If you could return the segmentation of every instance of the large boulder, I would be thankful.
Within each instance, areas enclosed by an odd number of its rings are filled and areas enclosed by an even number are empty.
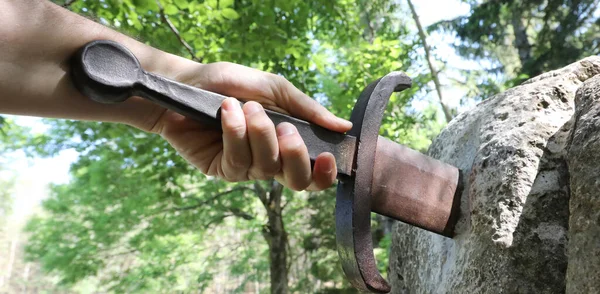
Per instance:
[[[461,216],[456,228],[456,236],[450,239],[400,223],[394,226],[390,262],[390,279],[394,293],[563,293],[600,293],[600,74],[600,57],[590,57],[561,69],[538,76],[521,85],[486,100],[473,109],[456,117],[434,141],[428,155],[459,167],[463,173],[464,185],[461,201]]]

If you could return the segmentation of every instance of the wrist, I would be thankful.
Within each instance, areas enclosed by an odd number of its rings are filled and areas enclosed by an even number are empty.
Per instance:
[[[186,82],[186,74],[197,72],[202,65],[191,60],[161,51],[155,48],[149,46],[143,45],[143,47],[135,46],[129,48],[138,59],[143,69],[148,72],[164,77],[168,79],[184,83]],[[129,104],[127,107],[134,110],[129,113],[132,114],[124,118],[121,122],[132,126],[147,132],[160,133],[161,124],[161,120],[166,111],[164,107],[145,99],[138,97],[132,97],[125,102]],[[127,47],[126,41],[123,43]]]

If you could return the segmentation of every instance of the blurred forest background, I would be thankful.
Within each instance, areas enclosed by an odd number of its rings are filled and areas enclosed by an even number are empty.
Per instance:
[[[1,117],[0,128],[0,293],[267,293],[277,284],[291,293],[356,293],[344,279],[335,247],[334,188],[319,193],[293,192],[272,181],[231,184],[204,176],[183,161],[162,138],[122,125],[46,119],[43,133],[17,123],[15,117]],[[414,87],[392,97],[381,130],[381,134],[425,153],[431,140],[451,118],[480,101],[536,75],[600,52],[600,15],[597,0],[538,0],[454,1],[467,8],[465,14],[424,26],[419,20],[421,13],[438,7],[401,0],[58,0],[53,2],[134,37],[150,45],[203,63],[229,61],[280,74],[341,117],[348,117],[356,99],[365,85],[393,70],[406,71],[413,79]],[[53,185],[24,227],[13,220],[18,211],[14,204],[21,196],[38,202],[45,191],[14,192],[20,175],[11,170],[11,158],[17,149],[33,158],[52,157],[68,149],[78,154],[70,169],[70,181]],[[390,221],[373,214],[373,235],[380,270],[387,273]]]

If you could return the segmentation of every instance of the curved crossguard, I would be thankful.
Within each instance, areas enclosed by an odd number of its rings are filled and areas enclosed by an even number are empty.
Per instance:
[[[362,290],[383,293],[390,292],[390,286],[378,272],[374,258],[369,215],[373,211],[448,237],[452,236],[457,216],[460,191],[458,169],[378,136],[380,124],[388,101],[393,92],[403,90],[411,86],[411,80],[403,72],[393,72],[367,86],[360,96],[351,115],[353,127],[347,134],[337,133],[307,122],[266,109],[267,116],[276,124],[287,122],[294,124],[306,144],[312,161],[322,152],[329,152],[335,155],[339,181],[336,200],[336,226],[338,249],[344,271],[347,277],[354,286]],[[225,96],[176,82],[143,70],[136,57],[126,47],[111,41],[93,41],[81,48],[72,59],[71,73],[74,84],[85,96],[102,103],[116,103],[124,101],[132,96],[142,97],[207,125],[220,128],[220,107]]]
[[[344,272],[354,286],[360,289],[386,293],[390,291],[391,287],[378,271],[373,251],[371,229],[371,192],[376,153],[380,124],[389,99],[393,93],[411,87],[412,80],[402,72],[393,72],[368,85],[359,96],[351,115],[352,129],[347,133],[357,138],[354,166],[355,173],[353,177],[340,179],[337,190],[336,199],[336,240]]]

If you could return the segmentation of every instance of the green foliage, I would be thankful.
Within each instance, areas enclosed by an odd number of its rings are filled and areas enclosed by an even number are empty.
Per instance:
[[[203,175],[181,159],[171,147],[159,137],[126,126],[113,124],[49,120],[49,134],[28,137],[23,146],[30,154],[50,156],[68,147],[80,152],[79,160],[71,167],[72,182],[53,187],[51,197],[43,203],[45,215],[34,218],[27,226],[31,236],[27,249],[28,258],[41,262],[45,269],[59,275],[64,285],[71,285],[90,277],[99,278],[100,291],[136,293],[175,291],[242,292],[248,287],[268,290],[269,250],[263,234],[270,224],[254,183],[229,184]],[[439,127],[433,107],[419,114],[407,107],[414,95],[422,94],[422,88],[431,78],[418,70],[417,39],[408,35],[401,12],[393,1],[338,1],[178,0],[107,0],[103,1],[75,1],[70,8],[166,51],[205,62],[230,61],[283,75],[302,90],[320,101],[340,116],[348,117],[358,95],[367,84],[393,70],[405,70],[414,78],[415,87],[392,97],[382,128],[382,134],[422,150]],[[335,246],[333,189],[318,193],[294,193],[286,189],[282,195],[284,206],[283,219],[289,244],[287,248],[291,288],[300,293],[355,292],[343,278]],[[378,255],[385,269],[386,249]],[[235,281],[224,285],[218,281],[224,276]]]
[[[126,273],[109,271],[103,274],[115,283],[107,285],[117,292],[126,291],[142,292],[151,289],[166,289],[177,283],[175,268],[187,263],[186,259],[197,255],[189,248],[184,246],[191,234],[202,241],[204,233],[235,214],[256,214],[252,209],[253,197],[244,197],[246,190],[239,188],[231,188],[224,182],[208,179],[179,158],[171,148],[158,136],[146,134],[122,125],[51,121],[56,140],[48,139],[47,144],[55,150],[66,147],[73,148],[81,153],[80,160],[71,167],[73,181],[67,185],[53,187],[51,197],[43,203],[44,210],[52,217],[34,219],[27,228],[34,233],[28,245],[28,254],[34,258],[43,257],[42,262],[48,270],[61,271],[63,283],[74,283],[88,276],[94,276],[108,267],[110,258],[124,252],[129,255],[135,254],[135,267],[127,268]],[[152,283],[146,284],[140,282],[139,277],[152,277]],[[78,134],[77,140],[71,140],[67,133]],[[171,260],[170,266],[163,265],[164,260]]]
[[[344,289],[351,292],[353,289],[347,281],[343,278],[341,264],[339,263],[337,254],[331,254],[336,251],[335,232],[335,221],[333,214],[335,207],[335,202],[330,200],[335,199],[335,189],[329,189],[320,193],[309,193],[304,204],[306,208],[306,216],[309,221],[304,233],[300,237],[299,255],[304,257],[310,261],[304,275],[296,285],[295,290],[302,293],[328,293],[328,291]],[[332,286],[319,289],[312,287],[318,281],[329,281]]]
[[[0,168],[0,226],[5,222],[7,217],[12,213],[12,205],[13,201],[11,193],[14,186],[14,178],[11,176],[2,175],[3,169],[1,165]]]
[[[13,197],[12,193],[15,183],[15,176],[11,171],[6,169],[6,165],[10,162],[5,162],[4,160],[0,160],[0,226],[12,212]],[[14,141],[24,137],[27,130],[17,125],[11,120],[8,118],[0,116],[0,156],[4,155],[13,150],[14,145]]]

